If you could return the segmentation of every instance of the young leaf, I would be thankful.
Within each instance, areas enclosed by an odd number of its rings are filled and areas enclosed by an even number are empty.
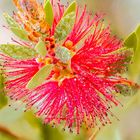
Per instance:
[[[138,72],[139,74],[140,70],[140,61],[139,63],[140,57],[140,52],[139,54],[140,50],[140,26],[138,26],[135,32],[137,40],[137,44],[134,55],[134,59],[133,62],[134,60],[133,67],[134,65],[136,66],[132,68],[134,69],[135,68],[136,70],[137,68],[137,70],[136,74]]]
[[[3,92],[5,79],[3,69],[1,65],[0,67],[0,93]]]
[[[136,35],[137,40],[136,44],[135,55],[134,57],[138,58],[138,62],[139,61],[140,55],[139,56],[140,48],[140,24],[136,29],[135,33]]]
[[[13,33],[20,38],[24,40],[29,40],[28,37],[28,35],[26,31],[22,29],[14,27],[12,27],[10,28]]]
[[[140,61],[139,63],[140,57],[139,53],[140,51],[140,24],[133,33],[128,37],[124,43],[125,46],[127,47],[133,44],[133,46],[132,46],[134,50],[134,55],[132,59],[133,63],[129,66],[129,72],[131,79],[135,79],[136,80],[140,72]]]
[[[0,109],[4,107],[6,105],[7,105],[8,100],[6,96],[5,95],[4,88],[4,84],[5,80],[4,73],[1,67],[0,68]]]
[[[119,93],[124,96],[132,96],[136,94],[138,89],[136,86],[131,87],[131,86],[123,84],[118,84],[115,86]]]
[[[137,45],[137,38],[135,32],[132,33],[125,39],[124,44],[127,48],[133,48],[135,52],[135,50]]]
[[[51,0],[47,0],[44,6],[44,8],[46,16],[46,20],[49,25],[52,26],[54,18],[53,10],[52,5],[50,1]]]
[[[0,109],[4,108],[3,107],[7,105],[8,101],[8,100],[5,94],[4,93],[0,93]]]
[[[69,6],[64,13],[64,17],[65,16],[70,13],[72,12],[76,12],[76,1],[73,1]]]
[[[71,31],[73,27],[75,21],[76,13],[76,3],[75,1],[71,3],[64,13],[63,17],[62,18],[56,27],[55,33],[54,35],[57,41],[60,41],[66,38],[67,36]]]
[[[35,47],[35,49],[40,56],[45,57],[47,53],[46,46],[45,44],[41,39]]]
[[[26,87],[26,88],[31,89],[33,89],[42,84],[50,74],[53,69],[53,65],[51,64],[47,64],[49,65],[46,65],[39,70],[32,78],[28,83]]]
[[[6,13],[3,14],[3,15],[6,20],[6,21],[10,27],[13,27],[20,28],[19,24],[10,16]]]
[[[25,46],[16,45],[10,44],[1,44],[0,47],[0,52],[1,52],[6,55],[7,55],[13,58],[22,60],[25,59],[29,59],[34,58],[37,54],[35,50],[31,48],[29,48]]]
[[[57,46],[59,47],[56,47],[55,52],[57,58],[60,59],[61,62],[66,63],[71,59],[72,55],[70,50],[65,47],[61,46]]]
[[[20,27],[20,26],[12,17],[5,13],[4,12],[4,16],[9,26],[9,27],[14,34],[20,38],[24,40],[29,40],[28,37],[28,35],[26,31]]]
[[[63,17],[59,23],[56,27],[55,34],[54,35],[57,41],[59,41],[64,40],[71,31],[74,25],[75,19],[75,15],[76,17],[75,12],[72,12]]]

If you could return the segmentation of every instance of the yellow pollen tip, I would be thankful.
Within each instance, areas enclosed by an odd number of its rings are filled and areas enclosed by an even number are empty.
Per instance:
[[[73,46],[73,42],[69,40],[68,39],[65,43],[65,47],[68,47],[66,48],[71,49]]]
[[[46,65],[47,64],[51,64],[51,58],[37,58],[36,61],[38,63],[42,63]]]
[[[36,62],[38,63],[42,63],[43,59],[41,58],[36,58]]]
[[[51,58],[46,58],[45,60],[44,58],[44,63],[47,64],[51,64]]]

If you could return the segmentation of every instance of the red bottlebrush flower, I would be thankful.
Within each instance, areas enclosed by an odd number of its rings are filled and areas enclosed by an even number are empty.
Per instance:
[[[45,123],[58,123],[65,122],[64,128],[67,127],[72,131],[72,127],[75,127],[78,134],[83,122],[87,121],[91,123],[91,127],[95,127],[98,119],[103,125],[111,122],[107,114],[112,114],[110,110],[113,104],[117,106],[119,103],[116,98],[116,94],[118,91],[117,85],[133,86],[133,83],[121,77],[121,73],[124,72],[130,60],[129,59],[130,55],[129,51],[122,47],[122,43],[115,36],[111,36],[109,27],[104,27],[102,19],[102,15],[97,15],[93,16],[87,12],[85,7],[83,11],[78,7],[76,7],[76,3],[74,2],[67,8],[58,2],[58,3],[48,0],[43,6],[34,0],[25,1],[26,0],[13,0],[18,8],[19,12],[14,14],[15,21],[11,18],[7,16],[6,17],[8,23],[13,32],[19,37],[28,40],[14,45],[1,45],[0,50],[3,54],[0,55],[0,59],[3,60],[3,64],[7,78],[5,90],[6,90],[8,96],[15,100],[21,100],[26,103],[27,109],[36,108],[36,115],[43,118]],[[22,37],[14,31],[15,29],[22,33]],[[24,28],[13,27],[13,25],[17,25]],[[35,11],[39,7],[40,10]],[[25,29],[24,35],[23,33],[23,29]],[[48,19],[47,13],[50,16]],[[84,42],[79,44],[80,41]]]

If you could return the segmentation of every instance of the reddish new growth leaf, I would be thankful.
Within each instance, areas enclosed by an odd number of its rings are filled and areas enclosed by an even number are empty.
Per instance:
[[[36,108],[36,116],[42,117],[45,123],[59,124],[64,121],[64,130],[67,126],[71,132],[73,127],[76,128],[78,134],[83,123],[88,122],[89,126],[87,127],[95,127],[99,121],[103,125],[110,123],[109,114],[113,115],[110,110],[114,104],[116,106],[120,104],[116,98],[117,92],[120,92],[116,85],[133,86],[133,83],[125,79],[120,76],[126,69],[129,62],[130,55],[129,51],[122,48],[122,42],[110,34],[109,26],[105,27],[102,19],[102,15],[98,14],[94,16],[86,11],[86,7],[82,10],[81,8],[77,7],[70,12],[64,17],[65,6],[58,2],[51,1],[51,3],[54,13],[53,25],[50,27],[45,19],[45,14],[48,13],[44,11],[43,6],[34,0],[24,1],[26,0],[14,0],[19,12],[14,14],[15,19],[26,31],[28,35],[29,41],[24,43],[24,45],[33,49],[40,40],[45,43],[36,47],[39,54],[34,59],[17,60],[3,54],[0,55],[4,67],[6,72],[7,79],[5,88],[9,97],[14,100],[22,100],[26,105],[27,109]],[[41,69],[45,66],[51,64],[53,67],[48,77],[47,76],[43,82],[43,78],[40,79],[45,72]],[[45,46],[47,53],[45,57],[40,55],[42,46]],[[39,85],[32,89],[29,85],[29,81],[33,85],[40,81]],[[38,80],[33,81],[33,76],[35,80],[37,77]],[[73,25],[71,22],[75,18]],[[69,27],[72,30],[69,32]],[[76,12],[75,17],[73,14]],[[59,39],[63,37],[63,40]],[[32,45],[29,45],[30,41]],[[42,75],[39,75],[42,71]]]

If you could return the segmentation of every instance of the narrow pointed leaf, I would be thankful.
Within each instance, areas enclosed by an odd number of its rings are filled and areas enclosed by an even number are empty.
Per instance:
[[[133,59],[134,63],[132,63],[136,66],[132,68],[135,69],[137,69],[137,73],[140,73],[140,26],[138,26],[135,32],[136,34],[137,42],[135,51],[134,56],[134,61]]]
[[[40,56],[45,57],[47,53],[46,46],[45,44],[41,39],[35,47],[35,49]]]
[[[0,92],[1,94],[4,90],[4,84],[5,80],[4,73],[1,67],[0,70]]]
[[[51,0],[47,0],[44,6],[44,8],[46,16],[46,20],[49,25],[52,26],[54,18],[53,10],[52,5],[50,1]]]
[[[56,56],[61,62],[66,63],[71,59],[72,55],[71,51],[65,47],[61,46],[57,46],[59,47],[56,47],[55,52]]]
[[[137,78],[140,72],[140,60],[139,62],[140,58],[140,54],[139,56],[140,52],[139,54],[140,50],[140,24],[133,33],[128,37],[129,41],[128,41],[124,44],[133,44],[134,54],[133,58],[132,59],[133,63],[129,66],[129,72],[131,79],[137,79],[136,76]]]
[[[4,44],[0,45],[0,52],[2,52],[4,54],[9,56],[13,58],[22,60],[25,59],[29,59],[34,58],[37,54],[35,50],[31,48],[29,48],[25,46],[16,45],[10,44]]]
[[[131,33],[126,39],[125,38],[124,45],[129,48],[133,48],[135,52],[135,50],[137,45],[137,38],[135,32]]]
[[[21,27],[12,17],[5,13],[4,16],[9,26],[9,27],[14,34],[18,37],[24,40],[29,40],[28,37],[28,35],[26,31],[22,28]]]
[[[131,86],[123,84],[119,84],[115,85],[116,88],[119,93],[124,96],[132,96],[136,94],[138,89],[138,87],[136,86]]]
[[[42,84],[47,78],[50,74],[53,69],[53,65],[51,64],[47,65],[46,65],[39,70],[32,78],[29,82],[26,87],[29,89],[33,89]]]
[[[4,89],[4,85],[5,81],[4,72],[1,67],[0,70],[0,109],[2,109],[6,104],[7,106],[8,100],[5,94]]]
[[[140,25],[139,25],[136,30],[135,32],[137,40],[136,45],[135,54],[134,58],[135,56],[138,61],[139,61],[140,55],[139,56],[140,48]],[[139,59],[137,59],[137,58],[138,58]]]
[[[56,41],[60,41],[65,39],[71,31],[74,25],[75,20],[76,16],[76,3],[75,1],[71,3],[64,13],[63,17],[62,18],[56,27],[55,33],[54,35],[56,39]]]
[[[0,93],[0,109],[4,108],[3,107],[7,105],[8,101],[8,100],[5,94],[4,93]]]
[[[64,13],[64,17],[65,16],[70,13],[72,12],[76,12],[76,1],[73,1],[69,6]]]
[[[10,27],[13,27],[20,28],[19,24],[10,16],[6,13],[3,14],[3,15],[6,21]]]
[[[13,33],[20,38],[24,40],[29,40],[28,37],[28,35],[26,31],[22,29],[13,27],[10,28]]]
[[[75,15],[76,17],[75,12],[72,12],[63,17],[59,23],[56,28],[55,33],[54,35],[57,41],[60,41],[65,39],[71,31],[74,25],[75,19]]]

